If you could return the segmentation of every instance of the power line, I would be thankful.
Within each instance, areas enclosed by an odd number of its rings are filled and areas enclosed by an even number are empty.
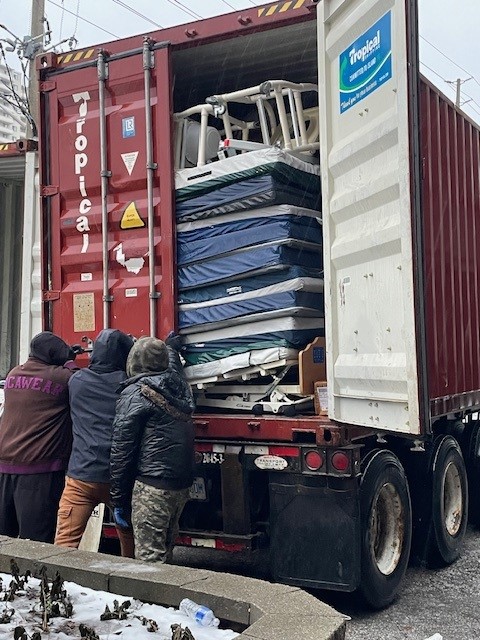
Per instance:
[[[121,0],[113,0],[113,2],[124,8],[134,14],[155,26],[158,28],[163,29],[164,27],[143,14],[135,9],[125,2]]]
[[[480,86],[480,82],[475,78],[475,76],[468,71],[443,52],[435,45],[425,38],[424,36],[420,35],[420,38],[424,40],[428,44],[438,52],[445,58],[453,64],[458,68],[469,76]]]
[[[75,17],[76,18],[74,27],[73,38],[75,38],[78,26],[79,14],[79,12],[80,0],[77,0],[76,14]]]
[[[239,10],[238,9],[225,0],[221,0],[221,2],[227,6],[235,11]]]
[[[424,66],[426,68],[433,73],[443,81],[447,83],[449,82],[444,78],[437,72],[433,69],[423,62],[420,62],[420,64]]]
[[[64,17],[65,13],[64,0],[61,0],[62,8],[60,24],[60,33],[59,38],[62,39],[63,31],[63,25]]]
[[[464,92],[462,92],[465,97],[469,99],[469,102],[472,102],[480,108],[480,103],[474,98],[468,94]]]
[[[178,0],[167,0],[171,5],[177,8],[179,8],[186,13],[192,17],[199,19],[202,19],[202,16],[198,14],[184,5]]]
[[[455,89],[452,82],[447,80],[437,72],[429,66],[423,62],[421,62],[422,67],[423,66],[439,78],[449,86],[449,88],[455,91]],[[476,105],[480,108],[480,103],[470,95],[462,91],[463,96],[469,99],[469,101]],[[474,108],[470,103],[469,108],[479,115],[480,115],[480,111]],[[466,105],[462,105],[462,107],[464,106]]]
[[[112,36],[117,39],[121,36],[115,34],[100,26],[79,15],[78,14],[78,19]],[[49,3],[59,8],[62,8],[62,6],[53,0],[48,0]],[[76,14],[68,9],[64,8],[66,12],[76,17]]]

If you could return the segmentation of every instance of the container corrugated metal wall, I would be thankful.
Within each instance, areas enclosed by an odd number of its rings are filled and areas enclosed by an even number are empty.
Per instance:
[[[22,156],[23,164],[20,168],[20,172],[16,179],[9,174],[7,167],[11,167],[11,159],[0,162],[0,280],[1,284],[0,295],[0,378],[4,377],[11,367],[18,363],[19,347],[21,291],[22,253],[23,209],[24,184],[23,183],[24,159]]]
[[[441,415],[460,405],[464,408],[478,402],[480,386],[480,255],[478,251],[478,235],[480,231],[480,176],[479,172],[480,140],[480,129],[428,82],[421,81],[421,146],[423,167],[422,202],[424,221],[424,233],[426,292],[425,296],[429,386],[432,415]]]

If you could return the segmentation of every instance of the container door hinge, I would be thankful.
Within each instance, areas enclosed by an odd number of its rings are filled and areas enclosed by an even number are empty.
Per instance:
[[[56,185],[43,185],[40,190],[40,193],[42,197],[48,197],[56,195],[59,193],[59,187]]]
[[[56,89],[56,82],[52,81],[45,81],[40,83],[40,92],[45,93],[50,92]]]
[[[42,292],[42,298],[43,302],[48,302],[61,299],[60,298],[60,291],[56,290],[47,290]]]

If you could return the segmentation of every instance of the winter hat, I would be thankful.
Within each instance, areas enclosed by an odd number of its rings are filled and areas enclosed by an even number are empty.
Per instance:
[[[143,337],[134,343],[127,359],[127,376],[132,377],[140,374],[157,373],[167,370],[169,363],[169,358],[167,346],[162,340],[152,337]]]
[[[69,360],[75,359],[75,354],[69,345],[56,335],[48,331],[44,331],[36,335],[32,340],[30,346],[30,352],[29,356],[37,359],[47,364],[53,365],[62,366]]]

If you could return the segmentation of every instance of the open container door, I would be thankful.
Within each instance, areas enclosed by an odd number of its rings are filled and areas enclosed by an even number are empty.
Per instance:
[[[416,349],[423,343],[420,333],[423,326],[421,301],[421,274],[416,273],[417,229],[419,212],[415,188],[416,183],[415,138],[411,133],[411,123],[416,116],[415,100],[417,27],[415,15],[409,24],[409,9],[405,0],[323,0],[318,6],[319,84],[326,310],[326,330],[328,357],[329,417],[337,421],[389,431],[416,434],[422,431],[421,370]]]

